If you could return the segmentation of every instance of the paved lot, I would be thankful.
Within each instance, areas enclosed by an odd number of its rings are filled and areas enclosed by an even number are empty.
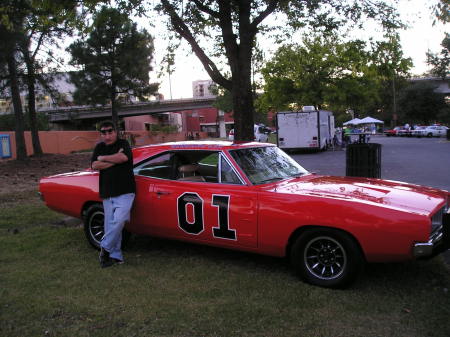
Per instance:
[[[417,184],[430,186],[450,191],[450,142],[445,138],[419,138],[397,137],[373,136],[370,141],[372,143],[378,143],[382,145],[382,159],[381,163],[382,179],[397,180]],[[342,150],[330,151],[304,154],[302,153],[291,153],[292,157],[304,167],[308,170],[320,174],[345,176],[346,152]]]

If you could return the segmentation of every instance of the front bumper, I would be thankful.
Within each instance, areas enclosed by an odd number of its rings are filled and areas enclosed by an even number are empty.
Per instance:
[[[413,256],[419,259],[427,258],[431,258],[449,249],[450,249],[450,213],[445,213],[443,216],[442,226],[438,230],[434,232],[430,239],[427,243],[416,243],[413,248]]]

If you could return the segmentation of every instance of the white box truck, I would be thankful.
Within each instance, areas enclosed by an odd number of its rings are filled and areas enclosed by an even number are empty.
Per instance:
[[[277,134],[277,143],[280,148],[285,149],[310,149],[323,150],[333,143],[333,138],[335,133],[334,118],[332,111],[321,110],[317,110],[313,107],[304,107],[302,111],[294,112],[279,112],[276,114]]]

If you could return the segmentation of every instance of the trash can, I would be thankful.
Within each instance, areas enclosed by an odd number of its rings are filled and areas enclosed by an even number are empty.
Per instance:
[[[446,134],[447,140],[450,140],[450,127],[448,130],[447,128],[447,133]]]
[[[346,175],[349,176],[358,177],[381,178],[381,144],[373,143],[356,143],[354,144],[348,144],[346,152]]]

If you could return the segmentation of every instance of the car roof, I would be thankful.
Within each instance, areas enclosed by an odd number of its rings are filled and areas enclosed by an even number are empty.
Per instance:
[[[221,141],[203,140],[201,141],[188,141],[172,142],[148,145],[139,147],[133,148],[133,158],[135,163],[140,161],[154,154],[166,151],[175,150],[202,150],[217,151],[232,150],[250,148],[272,146],[275,144],[255,142],[241,142],[243,143],[228,141]]]

